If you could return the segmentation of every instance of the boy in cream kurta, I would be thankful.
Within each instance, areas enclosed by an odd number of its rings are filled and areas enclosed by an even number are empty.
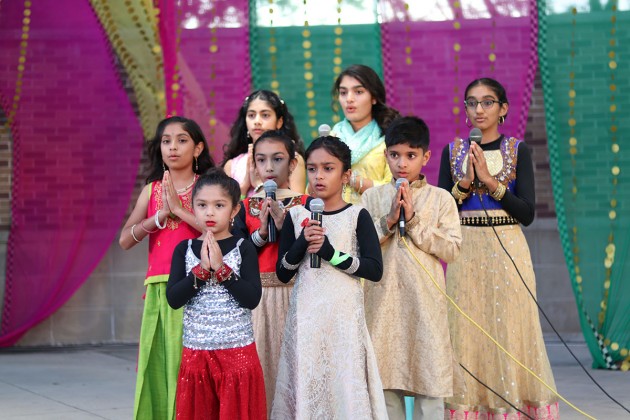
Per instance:
[[[401,240],[399,229],[399,216],[402,207],[406,221],[405,238],[414,255],[420,260],[441,288],[445,288],[444,271],[439,259],[450,263],[458,256],[462,239],[460,224],[456,203],[448,192],[428,184],[421,171],[430,158],[428,126],[420,119],[415,117],[405,117],[394,121],[385,133],[386,156],[393,178],[392,182],[369,189],[362,195],[362,204],[371,214],[381,243],[384,265],[384,274],[380,283],[365,282],[365,306],[367,326],[373,342],[385,395],[389,418],[393,420],[406,418],[404,396],[415,396],[414,419],[443,419],[443,398],[453,395],[454,361],[447,319],[447,301]],[[407,179],[396,189],[396,179]]]

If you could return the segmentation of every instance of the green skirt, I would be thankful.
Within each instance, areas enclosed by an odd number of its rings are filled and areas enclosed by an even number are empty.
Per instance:
[[[140,337],[136,389],[135,395],[134,414],[134,419],[175,419],[175,406],[176,388],[182,351],[183,309],[174,310],[168,305],[166,297],[166,282],[147,284],[146,293]]]

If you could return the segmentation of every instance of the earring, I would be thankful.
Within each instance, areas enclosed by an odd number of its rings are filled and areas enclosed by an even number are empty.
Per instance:
[[[472,125],[469,121],[468,117],[466,117],[465,122],[466,126],[469,128],[473,127],[472,126]]]
[[[167,171],[166,170],[166,168],[164,162],[162,162],[163,172]]]
[[[347,191],[348,185],[347,183],[344,183],[342,187],[342,195],[345,195]]]
[[[498,125],[503,125],[505,121],[505,116],[500,116],[498,121]]]
[[[198,159],[195,155],[195,172],[198,172],[199,168],[198,167]]]
[[[233,228],[234,224],[234,220],[236,219],[232,218],[230,221],[230,228]]]
[[[251,136],[248,130],[247,133],[247,138],[250,139],[251,139]]]

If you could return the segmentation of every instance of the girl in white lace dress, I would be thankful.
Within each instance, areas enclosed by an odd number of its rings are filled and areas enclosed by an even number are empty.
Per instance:
[[[317,195],[324,203],[322,223],[310,219],[310,210],[301,206],[292,207],[283,225],[276,270],[280,281],[287,282],[297,274],[287,318],[271,415],[271,419],[387,419],[386,409],[375,357],[365,320],[361,278],[371,281],[379,281],[383,271],[381,252],[377,235],[369,214],[364,208],[343,202],[342,191],[350,176],[351,153],[349,148],[337,138],[328,136],[316,139],[306,151],[307,177]],[[311,268],[310,254],[321,256],[321,268]]]

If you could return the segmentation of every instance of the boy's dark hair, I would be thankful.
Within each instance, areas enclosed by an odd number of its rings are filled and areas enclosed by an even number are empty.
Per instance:
[[[230,177],[220,167],[216,167],[210,169],[197,180],[192,192],[192,200],[194,201],[197,194],[203,187],[208,186],[218,185],[230,196],[233,206],[235,206],[239,203],[241,191],[240,190],[240,186],[237,181]]]
[[[407,116],[396,119],[392,122],[385,133],[385,143],[386,147],[389,147],[400,144],[407,144],[413,148],[420,148],[425,152],[429,150],[430,138],[429,129],[426,123],[420,118],[413,116]]]
[[[254,144],[253,149],[253,155],[255,156],[258,145],[264,141],[269,140],[276,141],[282,143],[285,147],[290,159],[296,159],[296,145],[294,141],[282,130],[270,130],[264,132],[258,139]]]
[[[339,138],[332,136],[323,136],[315,139],[306,150],[306,159],[307,161],[312,152],[318,149],[323,148],[330,154],[338,159],[342,162],[344,172],[350,169],[352,164],[351,161],[351,151],[347,144],[343,143]]]
[[[162,120],[157,127],[155,135],[148,145],[148,157],[150,162],[149,173],[146,179],[147,184],[154,181],[162,179],[164,174],[164,167],[163,158],[161,152],[161,146],[162,136],[167,126],[173,123],[180,123],[184,131],[186,131],[194,142],[195,146],[200,143],[204,145],[203,149],[197,160],[197,165],[193,164],[193,171],[197,174],[203,174],[210,168],[214,167],[215,165],[208,151],[208,145],[204,135],[200,127],[194,120],[179,116],[174,116]]]

